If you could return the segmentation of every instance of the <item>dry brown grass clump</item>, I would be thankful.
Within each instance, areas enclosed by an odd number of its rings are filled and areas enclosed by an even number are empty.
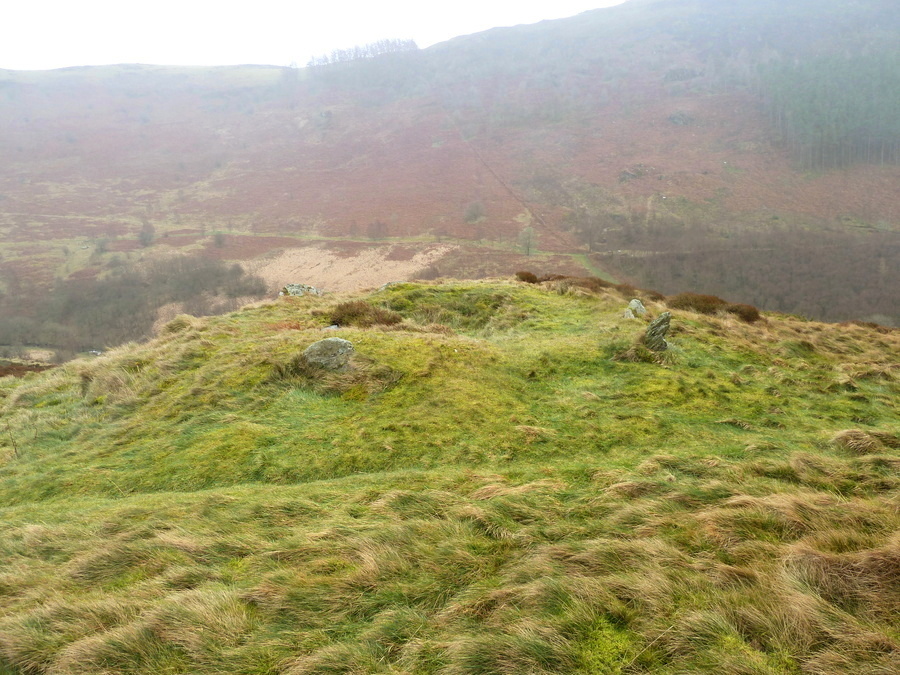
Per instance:
[[[604,289],[615,287],[616,285],[603,279],[596,277],[565,277],[564,279],[568,285],[586,289],[593,292],[598,292]]]
[[[530,492],[555,490],[562,489],[563,485],[560,481],[547,479],[530,482],[519,485],[510,485],[494,483],[488,484],[481,487],[472,492],[469,497],[475,500],[486,500],[498,497],[513,495],[521,495]]]
[[[617,291],[623,296],[633,297],[640,296],[647,300],[656,301],[663,301],[665,297],[662,293],[652,290],[642,289],[627,283],[616,283],[594,276],[579,277],[557,274],[548,274],[538,277],[531,272],[523,271],[516,274],[518,280],[529,283],[541,283],[550,282],[550,288],[563,294],[573,288],[585,290],[592,293],[599,293],[605,290]]]
[[[350,367],[346,372],[330,371],[309,363],[301,352],[286,362],[278,362],[273,365],[271,381],[294,381],[302,384],[321,394],[339,395],[349,399],[364,399],[371,395],[388,390],[402,379],[402,373],[383,364],[379,364],[360,355],[355,355],[351,361]]]
[[[737,303],[738,304],[729,304],[725,309],[725,311],[736,316],[747,323],[753,323],[760,320],[762,318],[758,309],[753,305]]]
[[[375,325],[396,325],[402,321],[402,316],[396,312],[372,305],[362,300],[343,302],[337,306],[331,311],[330,320],[332,324],[340,326],[369,327]]]
[[[95,401],[101,399],[110,402],[123,402],[133,400],[137,390],[137,377],[136,373],[125,368],[113,366],[105,362],[99,364],[92,362],[87,362],[78,371],[82,396],[88,400]]]
[[[525,442],[529,444],[538,440],[543,440],[552,437],[556,434],[555,430],[547,428],[527,425],[517,425],[515,429],[525,435]]]
[[[195,330],[201,328],[204,324],[203,319],[186,314],[180,314],[164,325],[160,332],[163,335],[168,335],[186,332],[190,330]]]
[[[786,560],[786,568],[792,577],[812,588],[825,600],[845,610],[873,617],[896,617],[900,611],[900,540],[896,539],[881,548],[838,554],[819,551],[802,544],[795,547]]]
[[[736,418],[727,418],[725,419],[718,420],[714,423],[718,424],[722,424],[745,430],[751,430],[754,426],[747,421]]]
[[[685,292],[667,298],[666,303],[670,308],[697,312],[703,314],[714,314],[723,309],[729,304],[724,300],[716,296]]]
[[[669,366],[673,364],[675,360],[673,353],[669,350],[660,352],[651,350],[644,343],[645,334],[641,333],[628,349],[618,353],[612,357],[612,361],[631,363],[650,363],[662,366]]]
[[[721,311],[734,315],[749,324],[760,320],[761,316],[758,309],[752,305],[739,303],[729,303],[725,300],[716,296],[687,292],[668,297],[665,302],[670,308],[691,311],[708,315],[713,315]]]
[[[898,434],[880,431],[873,431],[869,434],[887,447],[895,449],[900,448],[900,434]]]
[[[859,455],[869,454],[879,452],[883,447],[878,438],[864,431],[857,429],[847,429],[839,432],[832,437],[831,443],[839,448],[844,449]]]
[[[900,330],[896,327],[886,326],[874,322],[858,320],[850,320],[852,321],[841,322],[836,325],[844,327],[854,326],[867,329],[884,334],[888,334]]]
[[[280,331],[281,330],[303,330],[309,327],[296,320],[286,320],[268,325],[268,329]]]

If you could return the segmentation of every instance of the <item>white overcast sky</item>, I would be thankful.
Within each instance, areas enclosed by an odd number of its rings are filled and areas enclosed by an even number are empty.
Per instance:
[[[147,3],[130,0],[7,0],[0,21],[0,68],[25,70],[122,63],[137,63],[175,65],[292,64],[305,65],[311,56],[387,38],[413,39],[423,48],[456,36],[489,29],[575,15],[586,10],[621,4],[622,0],[457,0],[434,2],[423,0],[296,0],[292,2],[264,0],[156,0]]]

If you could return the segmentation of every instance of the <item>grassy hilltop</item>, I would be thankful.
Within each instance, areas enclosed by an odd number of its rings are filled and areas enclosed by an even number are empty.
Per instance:
[[[155,339],[20,379],[0,380],[0,674],[149,673],[890,673],[900,659],[900,424],[900,332],[869,325],[833,325],[773,314],[750,324],[731,314],[706,315],[673,309],[672,349],[656,360],[634,344],[648,321],[621,318],[630,296],[613,289],[590,291],[562,280],[537,284],[491,281],[396,285],[357,297],[283,298],[218,318],[177,317]],[[356,346],[355,369],[343,374],[316,373],[296,358],[308,344],[328,336],[347,338]],[[646,295],[651,317],[669,308]]]

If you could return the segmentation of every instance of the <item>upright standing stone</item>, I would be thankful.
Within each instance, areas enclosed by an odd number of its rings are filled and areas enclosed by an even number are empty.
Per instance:
[[[669,329],[671,316],[670,312],[664,312],[649,325],[645,333],[644,342],[647,348],[653,351],[665,351],[668,347],[665,337]]]

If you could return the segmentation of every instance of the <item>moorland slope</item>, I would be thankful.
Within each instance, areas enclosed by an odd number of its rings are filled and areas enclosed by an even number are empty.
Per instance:
[[[561,279],[537,284],[503,281],[398,284],[356,296],[284,297],[217,318],[176,317],[156,339],[20,379],[0,377],[0,672],[6,675],[98,673],[607,673],[832,674],[893,673],[900,654],[900,426],[898,418],[900,332],[871,325],[834,325],[774,314],[748,324],[732,314],[705,315],[666,307],[656,294],[644,294],[648,318],[622,318],[631,295]],[[351,371],[331,374],[311,369],[297,356],[314,341],[335,336],[351,340],[356,350]],[[650,317],[669,309],[673,316],[669,350],[654,358],[635,344]]]

